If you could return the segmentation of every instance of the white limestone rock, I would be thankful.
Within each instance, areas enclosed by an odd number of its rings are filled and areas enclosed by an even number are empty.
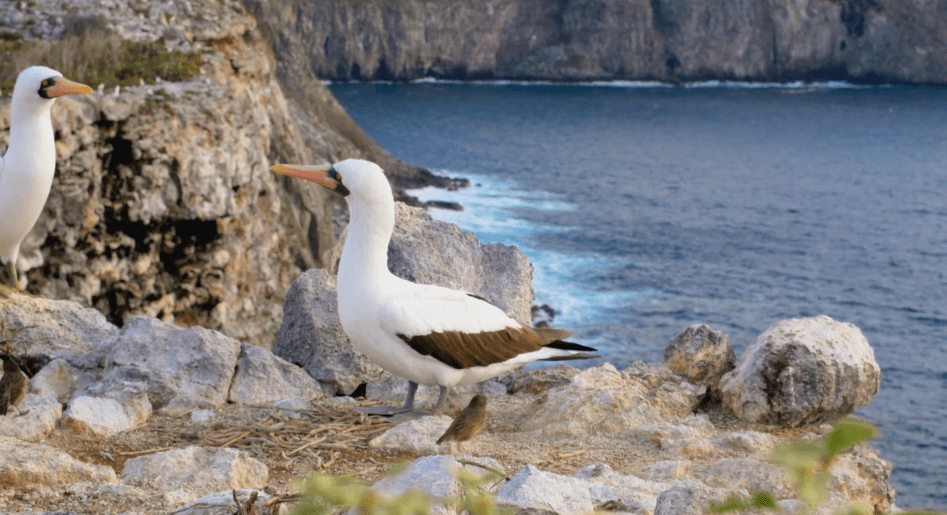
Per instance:
[[[120,477],[125,483],[167,490],[182,488],[201,493],[213,492],[228,489],[254,488],[259,489],[265,487],[268,476],[268,469],[263,463],[251,457],[245,452],[227,448],[189,446],[185,448],[156,453],[128,460]]]
[[[435,453],[439,451],[439,447],[436,443],[437,439],[444,433],[452,422],[451,418],[445,415],[426,416],[399,424],[389,429],[369,442],[369,446],[375,448],[381,448],[422,454]]]
[[[29,392],[15,410],[11,408],[5,416],[0,416],[0,435],[19,439],[28,442],[39,442],[46,438],[55,428],[62,412],[62,406],[56,399],[37,395]]]
[[[533,465],[527,465],[500,488],[495,499],[498,506],[506,506],[529,511],[541,510],[554,512],[560,515],[587,515],[595,510],[587,480],[541,471]]]
[[[229,390],[228,400],[233,403],[257,406],[265,406],[288,398],[299,397],[308,399],[325,397],[317,382],[303,369],[276,356],[269,351],[251,344],[242,343],[235,376]]]
[[[209,494],[186,504],[172,513],[172,515],[215,515],[236,513],[236,507],[233,497],[233,489]],[[237,498],[243,507],[246,507],[251,496],[256,492],[257,496],[254,505],[256,515],[271,515],[273,511],[262,504],[269,500],[270,496],[264,492],[253,489],[236,489]]]
[[[287,292],[283,307],[284,315],[273,348],[273,353],[286,361],[302,366],[310,376],[316,380],[328,395],[350,395],[360,384],[375,380],[383,370],[354,349],[344,332],[338,317],[336,279],[321,269],[311,269],[301,275]]]
[[[389,499],[397,497],[411,490],[416,490],[431,500],[431,514],[453,514],[457,511],[445,505],[446,501],[460,496],[464,491],[456,476],[462,469],[479,478],[487,473],[485,468],[461,464],[455,457],[446,455],[434,455],[417,458],[403,470],[396,474],[384,478],[372,485],[371,489],[382,497]],[[468,455],[463,458],[494,468],[499,468],[499,464],[494,459],[475,458]]]
[[[113,397],[97,397],[86,395],[77,396],[70,401],[68,409],[63,413],[61,425],[77,434],[88,434],[107,437],[129,430],[140,427],[146,423],[152,412],[152,406],[145,392],[127,393]]]
[[[715,389],[722,375],[734,369],[735,355],[733,347],[727,334],[703,324],[696,324],[690,326],[680,333],[667,346],[664,351],[664,364],[672,370],[682,375],[696,384],[704,385]]]
[[[764,490],[772,493],[776,499],[783,499],[795,497],[795,490],[789,483],[784,470],[780,467],[759,459],[749,458],[724,458],[712,464],[696,471],[696,477],[700,477],[702,482],[709,486],[731,491],[740,490],[751,492]]]
[[[724,405],[740,418],[749,422],[795,426],[835,421],[866,405],[877,392],[880,385],[881,373],[872,349],[860,330],[852,324],[838,322],[825,315],[816,317],[784,320],[775,323],[756,339],[740,359],[736,369],[723,376],[720,385]]]
[[[102,381],[93,385],[80,394],[99,396],[116,391],[146,392],[149,400],[157,412],[172,416],[180,416],[199,408],[213,409],[225,404],[240,351],[240,342],[214,331],[198,327],[185,329],[150,318],[134,317],[124,326],[106,360],[106,370]]]
[[[652,368],[642,364],[635,364],[624,372],[618,372],[612,364],[606,363],[583,371],[575,376],[570,384],[550,391],[545,405],[532,420],[533,424],[554,435],[584,435],[597,431],[612,433],[620,433],[657,419],[677,420],[684,417],[693,411],[705,390],[685,381],[680,381],[680,377],[663,367]]]
[[[90,385],[100,378],[91,371],[76,368],[63,359],[54,359],[40,370],[30,381],[30,390],[38,395],[55,400],[62,404],[66,403],[75,391]]]
[[[708,505],[706,501],[705,487],[693,481],[677,483],[667,490],[661,493],[657,498],[654,510],[654,515],[703,515]]]
[[[587,480],[589,490],[593,504],[597,507],[610,507],[610,511],[620,511],[638,513],[649,513],[653,510],[659,494],[669,488],[669,483],[644,479],[631,475],[617,474],[607,464],[588,465],[572,476]]]
[[[71,484],[81,481],[89,481],[115,483],[117,481],[115,473],[110,467],[89,464],[77,460],[62,451],[45,445],[28,443],[18,439],[0,436],[0,456],[4,456],[0,463],[0,484],[7,488],[24,491],[32,488]]]
[[[92,369],[100,366],[108,349],[108,344],[118,333],[118,328],[108,322],[98,310],[81,307],[78,303],[66,301],[54,301],[20,294],[15,300],[0,299],[0,318],[3,322],[1,337],[11,339],[9,351],[16,356],[34,358],[44,362],[62,359],[74,366],[85,369]]]

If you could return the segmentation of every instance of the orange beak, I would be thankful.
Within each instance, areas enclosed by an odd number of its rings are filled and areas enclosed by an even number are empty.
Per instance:
[[[87,94],[93,91],[89,86],[68,80],[63,77],[57,77],[55,81],[55,86],[45,91],[49,98],[53,98],[76,94]]]
[[[279,174],[303,179],[320,185],[343,196],[348,194],[348,189],[336,179],[337,175],[330,164],[310,165],[301,165],[277,164],[270,167],[270,171]]]

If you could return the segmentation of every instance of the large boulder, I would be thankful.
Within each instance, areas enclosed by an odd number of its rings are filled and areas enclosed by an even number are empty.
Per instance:
[[[551,390],[542,409],[535,414],[531,423],[551,435],[568,435],[577,437],[597,433],[623,433],[656,420],[678,421],[690,414],[699,403],[705,389],[683,381],[669,370],[663,367],[651,367],[639,362],[620,373],[610,362],[585,370],[574,376],[569,384]]]
[[[881,371],[867,340],[856,326],[836,321],[825,315],[815,317],[783,320],[775,323],[757,338],[756,342],[747,349],[735,369],[724,376],[720,384],[724,405],[737,416],[749,422],[795,426],[835,421],[866,405],[879,390]]]
[[[311,269],[304,273],[295,281],[287,294],[284,306],[284,316],[273,347],[274,354],[305,369],[323,388],[329,395],[350,394],[361,384],[376,379],[383,370],[355,350],[342,328],[338,315],[336,288],[336,278],[321,269]]]
[[[107,357],[103,380],[76,395],[119,397],[134,397],[141,392],[146,392],[151,405],[157,410],[168,415],[180,415],[199,408],[215,408],[227,402],[229,390],[241,349],[241,343],[215,331],[197,327],[186,329],[146,317],[133,317],[121,331]]]

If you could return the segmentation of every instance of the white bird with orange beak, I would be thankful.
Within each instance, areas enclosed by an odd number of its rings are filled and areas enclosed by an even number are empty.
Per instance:
[[[387,253],[395,222],[394,200],[389,182],[378,164],[362,160],[350,159],[331,165],[276,165],[270,168],[274,172],[311,181],[345,197],[349,207],[350,219],[339,267],[337,286],[338,309],[341,325],[355,348],[384,369],[410,381],[404,407],[364,411],[388,415],[412,411],[417,384],[440,385],[440,393],[433,412],[438,413],[444,406],[451,387],[481,382],[533,361],[596,358],[595,349],[564,341],[570,331],[523,326],[484,299],[469,293],[432,285],[419,285],[393,275],[387,268]]]
[[[14,290],[20,289],[16,266],[20,245],[40,217],[50,191],[56,166],[56,150],[50,112],[56,98],[68,95],[92,93],[92,89],[88,86],[65,79],[60,72],[43,66],[31,66],[20,73],[14,86],[11,105],[11,123],[9,143],[6,154],[0,160],[0,259],[9,264]]]

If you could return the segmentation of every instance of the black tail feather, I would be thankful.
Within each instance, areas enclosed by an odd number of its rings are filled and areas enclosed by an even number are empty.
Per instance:
[[[600,354],[596,354],[597,350],[593,348],[567,341],[557,340],[544,346],[561,350],[575,351],[580,352],[576,354],[557,356],[543,359],[543,361],[559,361],[583,359],[592,359],[601,358]]]

